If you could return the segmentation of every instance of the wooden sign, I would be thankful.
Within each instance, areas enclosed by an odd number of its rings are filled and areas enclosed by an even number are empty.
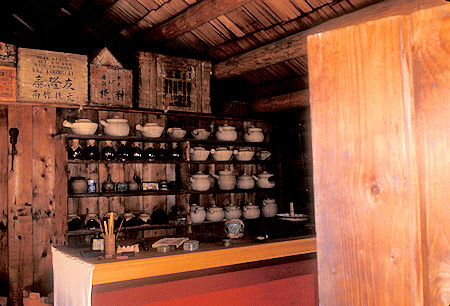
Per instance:
[[[207,113],[211,113],[210,100],[210,85],[211,63],[209,62],[186,58],[175,57],[152,53],[144,52],[139,52],[138,58],[139,62],[139,107],[144,108],[192,112]]]
[[[132,71],[123,69],[113,68],[106,66],[100,66],[90,65],[90,100],[89,104],[94,104],[110,106],[132,107]]]
[[[16,64],[16,46],[11,44],[7,44],[2,42],[0,42],[0,65],[5,66],[15,66]]]
[[[82,55],[32,49],[18,48],[18,101],[24,101],[50,103],[86,104],[88,100],[87,89],[88,80],[87,56]]]
[[[16,101],[16,68],[14,67],[1,67],[0,65],[0,100],[5,101]]]

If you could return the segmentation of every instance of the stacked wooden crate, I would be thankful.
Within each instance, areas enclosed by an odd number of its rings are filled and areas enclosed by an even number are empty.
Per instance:
[[[0,42],[0,100],[5,101],[16,101],[16,47],[13,45]]]

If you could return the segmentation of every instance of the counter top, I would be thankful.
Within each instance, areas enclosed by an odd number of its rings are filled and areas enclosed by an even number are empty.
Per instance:
[[[93,273],[92,285],[98,285],[131,280],[213,268],[245,263],[304,254],[316,252],[316,238],[312,236],[285,239],[271,240],[264,243],[238,239],[233,240],[233,246],[229,247],[224,247],[220,242],[210,243],[201,243],[199,249],[195,251],[184,251],[182,248],[168,253],[159,253],[154,249],[138,253],[133,257],[126,259],[104,259],[103,257],[91,258],[80,258],[80,248],[62,247],[58,247],[59,250],[68,253],[81,259],[87,262],[95,265]]]

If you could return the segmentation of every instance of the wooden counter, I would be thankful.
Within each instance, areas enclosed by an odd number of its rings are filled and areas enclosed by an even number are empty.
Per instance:
[[[86,261],[95,265],[92,284],[98,285],[173,274],[220,267],[271,259],[291,256],[312,253],[316,252],[316,239],[312,237],[300,237],[293,239],[285,239],[262,243],[252,242],[245,240],[233,240],[233,246],[227,248],[218,243],[201,243],[199,250],[193,251],[187,251],[179,250],[168,253],[157,253],[155,249],[146,252],[142,252],[131,258],[125,260],[89,258],[82,258]],[[62,247],[60,250],[79,256],[79,252],[72,248]]]

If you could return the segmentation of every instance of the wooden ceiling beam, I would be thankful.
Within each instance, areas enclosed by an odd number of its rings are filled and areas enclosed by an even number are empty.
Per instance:
[[[290,93],[257,100],[253,101],[252,105],[253,111],[259,113],[272,112],[290,109],[302,107],[309,106],[309,88],[304,90],[298,91]]]
[[[441,0],[389,0],[375,4],[354,12],[332,19],[317,26],[290,36],[262,47],[253,50],[243,54],[235,56],[214,65],[213,69],[215,79],[219,80],[239,75],[292,59],[297,57],[306,55],[306,42],[307,36],[343,27],[361,23],[381,18],[397,15],[408,15],[415,11],[422,9],[429,8],[446,4]]]
[[[172,40],[206,23],[211,20],[229,12],[251,1],[252,0],[204,0],[199,3],[187,9],[175,17],[164,23],[152,29],[144,34],[144,42],[148,43],[155,40],[160,40],[167,41]]]

